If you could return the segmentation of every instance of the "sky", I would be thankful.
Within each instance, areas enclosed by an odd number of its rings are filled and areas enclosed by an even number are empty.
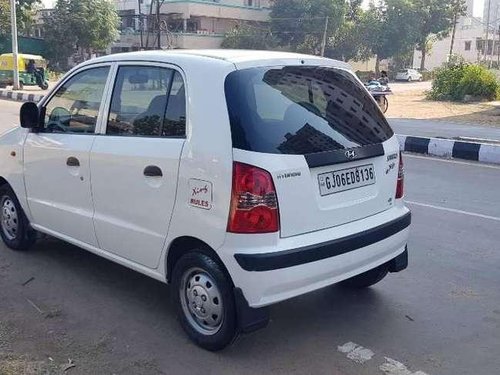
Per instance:
[[[483,14],[483,5],[485,0],[475,0],[474,7],[474,16],[482,16]],[[55,0],[42,0],[42,4],[43,3],[45,7],[52,7],[55,2]],[[365,0],[365,2],[368,2],[370,0]]]

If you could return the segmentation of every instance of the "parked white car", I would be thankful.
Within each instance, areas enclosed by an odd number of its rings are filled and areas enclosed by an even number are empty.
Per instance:
[[[396,76],[396,80],[401,81],[405,81],[409,82],[416,81],[422,81],[423,77],[421,73],[414,69],[406,69],[399,71]]]
[[[266,326],[269,305],[340,282],[350,287],[369,287],[390,273],[406,269],[410,213],[403,203],[403,166],[398,141],[373,98],[344,63],[312,56],[273,52],[208,50],[202,51],[156,51],[114,55],[91,60],[71,70],[39,104],[24,103],[20,116],[21,126],[0,137],[0,233],[7,247],[22,251],[33,245],[39,232],[51,235],[173,286],[172,295],[182,325],[193,342],[209,350],[219,350],[231,343],[238,334]]]

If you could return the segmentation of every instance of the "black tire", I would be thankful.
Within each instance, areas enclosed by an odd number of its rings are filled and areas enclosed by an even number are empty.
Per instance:
[[[234,341],[238,334],[236,309],[232,282],[221,264],[201,250],[195,250],[182,256],[175,265],[172,276],[172,294],[177,314],[182,327],[193,342],[204,349],[211,351],[222,350]],[[208,288],[214,288],[218,294],[209,294],[215,290],[204,288],[207,284],[204,278],[208,278],[210,282]],[[207,313],[206,321],[200,315]],[[215,327],[210,327],[209,319]],[[196,280],[196,277],[201,275],[201,279]],[[189,297],[196,300],[189,302]],[[212,316],[208,317],[211,310]],[[195,293],[197,287],[199,292]],[[220,322],[216,324],[218,318]]]
[[[387,264],[383,264],[383,265],[351,278],[341,282],[341,285],[346,287],[353,288],[366,288],[371,286],[381,281],[388,273],[388,268]]]
[[[6,246],[13,250],[27,250],[36,242],[36,231],[32,228],[15,194],[8,185],[2,185],[0,189],[0,235]],[[11,215],[7,216],[9,211],[11,211]],[[15,230],[13,229],[13,225],[15,225]]]
[[[412,78],[410,77],[408,77],[407,82],[410,83],[412,82]]]
[[[47,90],[49,86],[48,82],[44,81],[46,82],[43,82],[40,86],[41,89],[43,90]]]

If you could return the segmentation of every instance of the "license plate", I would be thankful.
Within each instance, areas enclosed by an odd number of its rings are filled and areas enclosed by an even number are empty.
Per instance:
[[[368,164],[360,166],[333,171],[318,175],[319,188],[321,196],[332,194],[365,186],[375,184],[375,174],[373,164]]]

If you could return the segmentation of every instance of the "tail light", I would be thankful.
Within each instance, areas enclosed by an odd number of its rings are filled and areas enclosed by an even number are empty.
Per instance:
[[[404,167],[403,160],[401,152],[400,151],[399,158],[399,163],[398,174],[397,183],[396,194],[395,199],[399,199],[403,198],[404,194]]]
[[[227,230],[233,233],[266,233],[277,232],[279,229],[279,215],[276,192],[271,175],[266,171],[257,167],[241,163],[234,162],[233,169],[233,176],[231,204]]]

